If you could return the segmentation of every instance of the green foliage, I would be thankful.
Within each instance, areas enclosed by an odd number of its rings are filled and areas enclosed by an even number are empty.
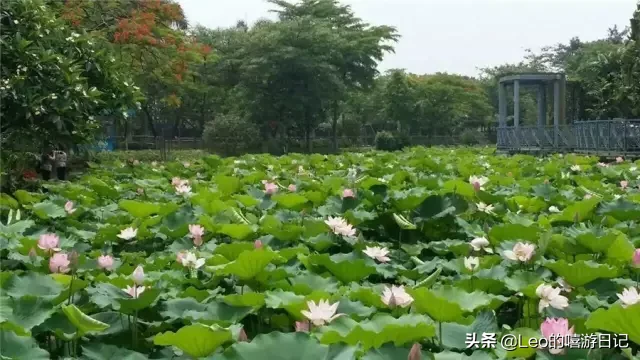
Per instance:
[[[89,142],[99,128],[97,116],[107,113],[122,117],[122,112],[134,107],[140,96],[124,66],[102,47],[104,42],[101,38],[73,30],[63,22],[45,2],[40,0],[2,1],[2,15],[0,19],[3,29],[0,42],[3,49],[2,64],[3,77],[0,92],[3,114],[7,114],[2,122],[3,144],[5,151],[25,145],[24,138],[37,148],[50,143],[59,143],[71,145]]]
[[[398,150],[398,145],[396,139],[392,133],[387,131],[381,131],[376,134],[375,141],[375,145],[376,149],[380,150],[389,151],[393,151]]]
[[[222,154],[229,155],[238,155],[249,150],[255,152],[259,147],[260,132],[254,124],[236,115],[230,114],[225,115],[220,115],[205,125],[203,135],[203,139],[208,148],[219,150]]]
[[[466,129],[461,133],[460,138],[461,143],[468,146],[473,145],[486,145],[488,141],[485,134],[475,129]]]
[[[237,158],[206,157],[189,159],[189,167],[179,162],[124,164],[118,161],[91,167],[88,174],[74,182],[50,185],[46,194],[22,190],[3,196],[5,206],[21,210],[21,219],[8,221],[3,210],[0,231],[2,266],[0,274],[0,322],[3,358],[57,358],[77,356],[104,360],[112,355],[130,359],[187,357],[219,359],[290,358],[313,357],[320,359],[406,359],[414,342],[422,345],[423,355],[437,358],[550,358],[547,350],[527,347],[466,350],[467,334],[496,333],[496,337],[519,335],[524,339],[541,337],[540,323],[548,317],[563,317],[583,335],[602,331],[628,335],[633,347],[638,343],[638,304],[631,305],[638,270],[631,266],[636,245],[637,187],[620,191],[619,180],[640,175],[629,162],[612,164],[604,173],[593,157],[574,156],[538,158],[494,156],[491,149],[473,148],[452,149],[415,147],[401,152],[375,151],[334,155],[247,155]],[[52,255],[37,246],[39,235],[49,233],[59,235],[61,252],[71,257],[73,272],[52,275],[48,265]],[[310,301],[333,303],[339,316],[311,326],[308,334],[294,331],[306,317]],[[560,288],[561,281],[572,290],[560,289],[570,306],[562,308],[555,302],[538,312],[543,294],[535,293],[540,284]],[[507,254],[519,241],[535,245],[532,258],[526,262],[515,261]],[[135,267],[142,266],[145,276],[135,298],[129,294]],[[190,181],[191,194],[177,194],[170,181],[175,177]],[[469,181],[469,176],[486,176],[489,180],[477,191]],[[111,269],[100,268],[99,257],[105,254],[115,257]],[[478,251],[471,246],[470,239],[484,236],[489,244]],[[126,226],[137,229],[135,237],[127,240],[117,237]],[[337,226],[336,233],[329,227],[341,216],[356,232]],[[263,180],[274,181],[279,189],[273,194],[265,194]],[[196,242],[189,225],[202,225],[205,234]],[[495,206],[491,214],[479,210],[480,200]],[[77,212],[67,214],[64,202],[72,200]],[[478,268],[471,270],[464,263],[478,256]],[[354,190],[355,198],[340,198],[346,188]],[[387,255],[373,254],[372,247],[387,248]],[[587,190],[600,196],[579,201]],[[567,358],[585,357],[569,348]],[[394,286],[396,307],[387,291]],[[582,172],[568,172],[577,162]]]

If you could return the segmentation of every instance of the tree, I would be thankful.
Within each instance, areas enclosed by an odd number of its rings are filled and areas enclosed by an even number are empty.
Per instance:
[[[3,75],[0,90],[2,125],[1,129],[3,150],[9,150],[25,143],[43,145],[47,142],[64,144],[69,146],[90,142],[100,127],[97,115],[110,115],[123,117],[123,113],[134,106],[142,98],[121,63],[108,52],[101,39],[85,32],[76,32],[59,19],[54,11],[41,0],[17,0],[2,2],[0,19],[2,27],[0,42],[2,49],[1,66]]]
[[[127,67],[134,75],[136,84],[141,87],[146,99],[142,104],[142,114],[138,117],[147,121],[141,127],[149,129],[154,136],[160,134],[161,129],[166,130],[173,136],[177,135],[184,122],[190,122],[199,115],[194,109],[203,109],[199,101],[207,101],[207,89],[202,80],[200,68],[215,60],[211,53],[211,47],[197,42],[187,33],[187,23],[180,5],[172,0],[107,0],[103,1],[83,0],[67,0],[59,11],[62,17],[75,27],[85,29],[109,40],[111,44],[110,48]],[[127,121],[123,124],[125,135],[131,134],[131,123]],[[194,119],[193,123],[202,130],[204,121],[200,112],[200,121]]]
[[[384,89],[384,112],[387,121],[394,123],[399,133],[404,127],[406,132],[410,132],[412,125],[415,125],[415,111],[416,103],[414,95],[414,91],[410,85],[406,75],[403,70],[391,70],[389,73],[389,79]]]
[[[336,35],[337,39],[331,52],[330,63],[335,67],[338,76],[343,85],[343,92],[335,92],[328,105],[331,121],[331,127],[333,150],[337,151],[337,128],[343,102],[347,91],[365,90],[370,88],[373,84],[375,76],[378,75],[377,64],[383,57],[385,53],[394,51],[391,43],[399,38],[395,28],[387,26],[371,26],[355,15],[349,6],[340,5],[337,0],[304,0],[296,4],[289,3],[283,0],[270,0],[270,2],[279,5],[280,9],[275,10],[282,21],[310,18],[325,22]]]

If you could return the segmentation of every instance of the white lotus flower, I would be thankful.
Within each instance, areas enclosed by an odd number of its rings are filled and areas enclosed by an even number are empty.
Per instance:
[[[473,239],[470,243],[474,251],[479,251],[483,250],[488,253],[493,253],[493,250],[489,247],[490,245],[489,241],[484,237],[478,237]]]
[[[495,214],[494,211],[494,206],[490,204],[485,204],[484,202],[480,202],[476,204],[478,211],[480,211],[489,214]]]
[[[505,257],[511,260],[525,262],[529,261],[533,256],[535,252],[535,245],[528,243],[517,242],[514,246],[512,250],[508,250],[503,253]]]
[[[572,175],[569,172],[565,173],[566,172],[561,172],[561,178],[564,179],[568,178]]]
[[[389,254],[389,250],[387,248],[383,247],[369,247],[367,246],[365,250],[363,252],[370,257],[377,260],[382,263],[390,261],[390,259],[387,255]]]
[[[307,301],[308,310],[301,311],[302,315],[303,315],[308,319],[316,326],[321,326],[331,322],[336,318],[345,314],[336,314],[337,308],[339,303],[330,304],[328,300],[320,300],[318,304],[313,301]]]
[[[123,289],[124,292],[128,293],[131,297],[136,298],[137,298],[144,292],[145,288],[145,286],[138,286],[134,285],[133,287],[127,286],[126,289]]]
[[[195,253],[191,252],[187,252],[187,253],[183,258],[182,263],[185,267],[189,267],[195,269],[197,269],[201,267],[205,264],[205,260],[204,258],[200,258],[198,259]]]
[[[479,258],[477,257],[465,257],[464,260],[464,267],[473,272],[474,271],[479,267]]]
[[[629,168],[630,173],[631,172],[635,172],[637,169],[637,167],[635,166],[633,166]]]
[[[557,213],[561,212],[558,207],[554,206],[550,206],[548,210],[549,212],[553,213]]]
[[[176,193],[179,194],[190,194],[192,189],[191,186],[188,185],[183,183],[176,186],[175,187]]]
[[[540,298],[539,306],[538,308],[540,313],[546,308],[550,306],[554,308],[562,310],[568,307],[568,298],[564,296],[560,295],[561,289],[559,288],[555,288],[550,285],[542,284],[537,287],[536,291],[536,295]]]
[[[381,299],[383,303],[391,308],[398,306],[402,307],[406,307],[410,305],[414,300],[405,290],[403,286],[396,286],[394,285],[390,288],[385,286]]]
[[[640,303],[640,294],[636,288],[634,287],[631,287],[624,289],[622,293],[617,295],[621,302],[623,308],[626,308],[635,304]]]
[[[126,240],[130,240],[134,238],[137,234],[137,229],[131,228],[133,227],[128,227],[121,231],[119,235],[116,235],[120,238]]]
[[[354,237],[356,233],[356,229],[351,225],[346,222],[346,220],[340,217],[330,217],[324,221],[331,229],[336,235],[340,235],[348,237]]]
[[[571,171],[577,172],[581,171],[581,167],[578,165],[572,165],[570,168]]]

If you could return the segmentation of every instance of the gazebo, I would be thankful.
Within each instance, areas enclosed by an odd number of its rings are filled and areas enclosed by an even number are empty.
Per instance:
[[[534,150],[551,146],[555,148],[563,147],[563,143],[567,142],[561,127],[566,128],[567,123],[565,113],[565,100],[567,83],[565,73],[520,73],[499,78],[499,124],[498,147],[505,147],[523,149],[523,147],[530,147]],[[537,126],[521,126],[520,97],[520,90],[522,86],[537,87]],[[510,86],[513,90],[513,126],[507,126],[507,90]],[[553,111],[552,122],[547,117],[547,92],[550,87],[552,91]]]
[[[602,156],[618,156],[622,155],[640,157],[640,119],[628,119],[588,120],[584,118],[583,99],[576,98],[576,92],[583,95],[579,82],[568,82],[564,73],[522,73],[505,76],[499,79],[499,113],[497,135],[497,147],[499,151],[536,153],[557,152],[571,152],[592,154]],[[520,90],[522,86],[537,87],[537,123],[533,125],[521,125]],[[508,113],[507,88],[513,88],[513,124],[507,124]],[[571,97],[571,121],[567,121],[565,100],[568,84],[572,90]],[[552,112],[548,112],[547,99],[548,92],[552,92],[553,96]],[[546,118],[551,113],[551,119]]]

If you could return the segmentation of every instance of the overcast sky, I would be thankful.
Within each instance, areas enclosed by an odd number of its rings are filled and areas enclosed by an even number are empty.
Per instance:
[[[450,72],[477,76],[479,67],[486,67],[521,60],[527,48],[538,49],[543,46],[566,42],[575,35],[584,40],[593,40],[606,36],[607,28],[617,25],[621,29],[628,25],[638,0],[343,0],[342,3],[351,5],[357,16],[372,24],[395,26],[401,36],[394,54],[388,54],[380,65],[379,69],[402,68],[414,73]],[[239,19],[251,24],[260,18],[275,18],[269,11],[274,7],[265,0],[177,0],[182,6],[191,25],[199,24],[209,27],[226,27],[234,25]]]

